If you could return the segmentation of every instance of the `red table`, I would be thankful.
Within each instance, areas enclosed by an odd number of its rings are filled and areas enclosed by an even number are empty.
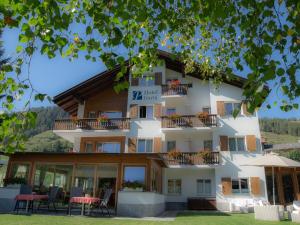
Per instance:
[[[92,197],[73,197],[70,199],[70,203],[73,203],[82,204],[81,213],[81,215],[84,215],[84,210],[85,204],[88,204],[89,206],[89,211],[90,213],[90,208],[91,204],[97,203],[100,202],[100,198]]]
[[[26,201],[26,212],[28,212],[29,204],[30,201],[41,200],[46,200],[48,199],[48,195],[44,195],[30,194],[20,194],[15,197],[16,202],[17,201]]]

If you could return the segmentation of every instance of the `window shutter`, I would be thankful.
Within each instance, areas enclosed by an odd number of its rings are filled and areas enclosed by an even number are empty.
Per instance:
[[[254,115],[248,111],[247,108],[247,103],[245,102],[242,103],[243,114],[247,116],[249,116]]]
[[[160,153],[161,151],[162,146],[161,137],[154,137],[154,152],[156,153]]]
[[[256,150],[256,136],[254,135],[248,135],[246,136],[247,150],[251,152],[257,151]]]
[[[223,178],[221,179],[222,187],[222,191],[223,195],[228,195],[232,194],[232,189],[231,178]]]
[[[130,118],[137,118],[138,116],[138,105],[136,104],[131,104],[130,107]]]
[[[135,138],[128,138],[128,152],[131,153],[136,153],[136,147],[137,139]]]
[[[223,151],[228,151],[228,136],[220,136],[220,150]]]
[[[162,83],[162,73],[160,72],[156,72],[155,75],[155,85],[161,85]]]
[[[154,104],[154,117],[158,118],[162,117],[161,116],[162,107],[161,104]]]
[[[139,82],[139,78],[135,77],[136,78],[132,77],[131,80],[131,86],[138,86]]]
[[[225,114],[225,108],[224,101],[217,101],[217,112],[219,116],[224,116]]]
[[[260,178],[258,177],[250,177],[251,193],[256,196],[260,195]]]

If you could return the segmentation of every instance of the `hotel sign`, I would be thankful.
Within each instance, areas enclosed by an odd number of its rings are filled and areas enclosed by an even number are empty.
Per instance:
[[[149,102],[149,103],[153,102],[157,102],[160,101],[161,93],[161,88],[159,87],[139,87],[131,90],[131,99],[132,103],[140,103],[145,102],[145,103]]]

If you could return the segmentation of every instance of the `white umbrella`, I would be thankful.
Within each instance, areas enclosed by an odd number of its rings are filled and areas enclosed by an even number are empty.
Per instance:
[[[252,159],[249,159],[246,164],[242,165],[245,166],[254,166],[267,167],[271,167],[272,169],[272,177],[273,195],[273,202],[275,206],[275,186],[274,171],[274,167],[282,167],[293,168],[300,167],[300,162],[295,161],[282,156],[280,156],[272,153],[270,154],[269,154],[258,156]]]

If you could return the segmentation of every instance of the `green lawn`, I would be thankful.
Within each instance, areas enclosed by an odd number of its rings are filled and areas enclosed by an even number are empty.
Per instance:
[[[34,215],[30,216],[18,215],[0,215],[0,224],[11,225],[78,225],[82,225],[80,224],[89,225],[155,225],[273,225],[277,224],[288,225],[293,223],[287,221],[281,222],[274,222],[254,221],[254,214],[244,214],[200,213],[189,213],[183,213],[178,215],[175,221],[161,222],[154,221],[136,220],[124,220],[104,218],[92,218],[76,216],[56,216]]]

